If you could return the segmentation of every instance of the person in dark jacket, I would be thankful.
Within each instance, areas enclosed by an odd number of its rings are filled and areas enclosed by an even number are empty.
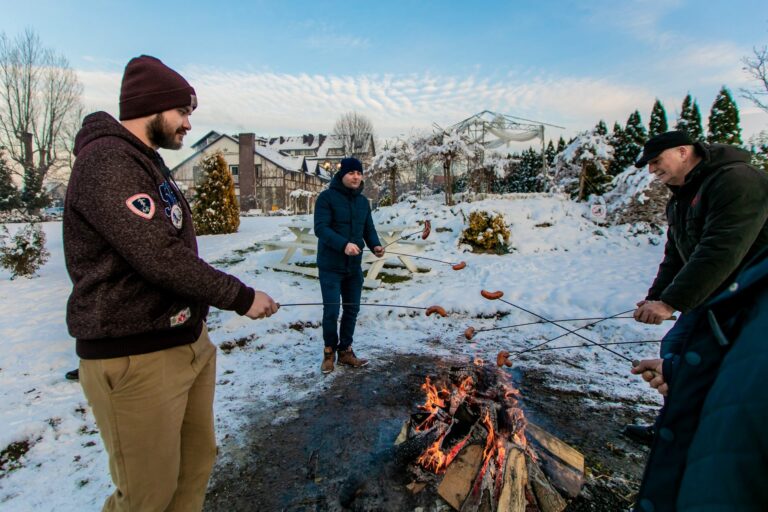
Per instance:
[[[681,318],[722,290],[751,257],[768,245],[768,175],[749,165],[751,155],[746,151],[730,145],[693,142],[684,131],[672,131],[658,135],[647,142],[640,158],[635,165],[641,167],[648,165],[649,171],[668,186],[672,193],[665,212],[669,224],[663,260],[646,298],[638,303],[634,314],[636,321],[658,325],[677,311],[682,313]],[[654,434],[653,427],[630,425],[624,429],[625,435],[649,445]],[[674,335],[675,330],[667,335],[661,346],[661,356],[680,351]],[[659,358],[657,367],[663,363]]]
[[[768,347],[765,342],[768,329],[768,249],[763,249],[723,291],[700,307],[682,317],[673,328],[681,346],[673,374],[662,373],[662,380],[667,389],[667,401],[657,423],[659,430],[652,447],[634,510],[645,512],[677,511],[682,512],[732,511],[755,512],[768,510],[768,389],[764,383],[768,372]],[[639,372],[652,367],[653,360],[641,361]]]
[[[367,360],[356,357],[352,348],[353,338],[362,290],[363,276],[361,265],[363,244],[367,245],[377,257],[382,257],[384,252],[373,222],[368,200],[362,193],[364,188],[362,163],[357,158],[344,158],[328,189],[322,192],[317,198],[314,216],[314,231],[318,239],[317,260],[323,303],[323,328],[324,352],[321,367],[322,373],[331,373],[338,352],[338,363],[354,367],[361,367],[367,365]],[[337,331],[340,298],[344,306],[340,326]]]
[[[257,319],[277,312],[277,304],[265,293],[253,290],[232,276],[216,270],[199,258],[190,209],[156,149],[180,149],[185,134],[191,129],[189,118],[197,103],[195,91],[183,77],[154,57],[143,55],[127,63],[120,90],[120,123],[103,111],[87,115],[75,141],[76,159],[68,186],[63,219],[63,236],[66,267],[73,284],[67,307],[67,325],[80,358],[79,377],[109,455],[110,472],[116,489],[103,506],[105,511],[200,511],[216,454],[213,409],[216,351],[208,336],[205,321],[209,305]]]

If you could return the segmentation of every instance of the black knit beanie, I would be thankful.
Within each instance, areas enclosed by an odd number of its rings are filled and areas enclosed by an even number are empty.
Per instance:
[[[178,73],[164,64],[157,58],[145,55],[130,60],[125,69],[122,81],[120,95],[120,107],[119,120],[127,120],[142,117],[181,107],[190,107],[194,108],[198,105],[195,91],[185,79]]]
[[[362,175],[363,171],[363,167],[361,161],[356,158],[350,157],[346,158],[343,158],[340,163],[340,168],[337,174],[341,177],[350,172],[355,171],[359,171]]]

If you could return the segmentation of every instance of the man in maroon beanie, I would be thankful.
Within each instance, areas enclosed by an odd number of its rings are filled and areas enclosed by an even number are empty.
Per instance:
[[[65,261],[73,286],[67,307],[67,324],[80,358],[79,377],[109,455],[110,472],[117,490],[105,501],[104,511],[201,511],[216,453],[213,408],[216,351],[208,336],[205,321],[210,305],[256,319],[274,314],[278,307],[271,297],[208,265],[199,257],[189,205],[173,181],[157,149],[180,149],[185,134],[191,129],[189,118],[197,104],[195,91],[183,77],[154,57],[143,55],[127,63],[120,91],[120,123],[103,111],[87,115],[75,140],[76,161],[69,181],[63,222]]]

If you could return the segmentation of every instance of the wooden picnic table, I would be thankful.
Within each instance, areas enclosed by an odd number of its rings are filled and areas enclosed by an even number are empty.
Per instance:
[[[299,265],[290,262],[297,250],[301,250],[304,255],[316,253],[318,240],[313,231],[315,223],[306,221],[283,224],[294,236],[294,240],[269,241],[264,243],[267,250],[285,250],[279,263],[271,265],[272,268],[311,276],[318,277],[318,269]],[[405,234],[418,232],[423,228],[419,226],[389,225],[375,226],[383,246],[390,245],[385,249],[404,254],[409,248],[411,253],[419,251],[426,245],[432,243],[421,239],[419,234],[404,240],[395,241]],[[381,280],[377,278],[387,260],[395,257],[412,273],[418,272],[418,268],[411,257],[406,254],[391,255],[386,252],[382,258],[377,258],[368,248],[361,248],[364,254],[363,259],[363,264],[371,264],[365,275],[363,286],[367,288],[376,288],[381,285]]]

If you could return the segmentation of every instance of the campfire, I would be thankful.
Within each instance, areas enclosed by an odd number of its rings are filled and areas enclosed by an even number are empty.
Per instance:
[[[408,489],[414,494],[430,487],[457,511],[561,511],[567,506],[567,499],[577,496],[583,483],[583,456],[578,452],[541,428],[527,421],[519,402],[520,394],[511,384],[507,373],[478,359],[473,364],[451,368],[447,375],[426,378],[422,386],[426,399],[405,423],[396,444],[400,450],[411,479]]]

